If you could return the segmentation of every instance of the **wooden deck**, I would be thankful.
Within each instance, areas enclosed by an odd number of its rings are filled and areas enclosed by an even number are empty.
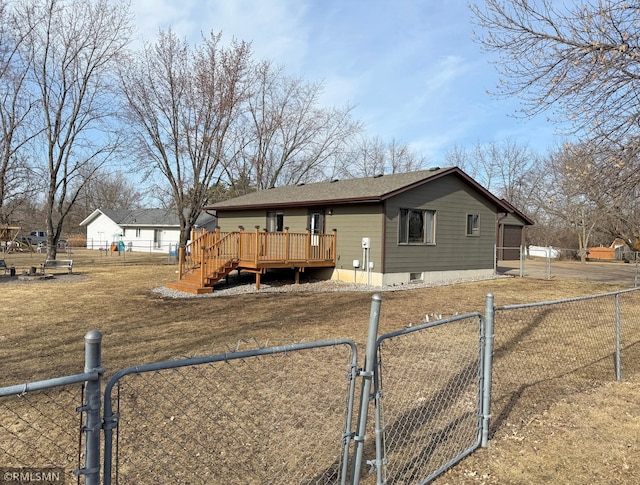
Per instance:
[[[193,231],[191,241],[186,247],[180,248],[179,259],[178,282],[167,285],[173,289],[198,294],[213,292],[213,284],[224,278],[233,270],[240,270],[256,274],[256,288],[260,288],[260,275],[273,268],[296,268],[295,278],[298,283],[299,273],[307,268],[334,267],[336,263],[336,233],[322,234],[279,232],[273,233],[257,229],[252,232],[241,231],[224,233],[217,230],[213,232],[201,231]]]

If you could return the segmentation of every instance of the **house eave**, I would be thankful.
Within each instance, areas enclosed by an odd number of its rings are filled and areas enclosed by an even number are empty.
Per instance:
[[[252,204],[233,206],[215,206],[215,212],[234,211],[240,211],[260,209],[266,209],[264,208],[274,209],[298,207],[327,206],[361,204],[371,204],[383,202],[384,197],[371,197],[369,198],[353,198],[331,199],[325,199],[302,201]]]
[[[176,225],[151,224],[129,223],[121,223],[117,224],[121,227],[126,228],[157,228],[176,229],[180,229],[180,227]]]
[[[79,224],[79,226],[84,226],[89,224],[103,213],[100,209],[96,209],[88,216],[82,221]]]

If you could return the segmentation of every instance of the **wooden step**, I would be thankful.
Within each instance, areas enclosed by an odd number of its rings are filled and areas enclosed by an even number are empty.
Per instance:
[[[199,273],[190,273],[186,275],[182,281],[187,281],[191,283],[195,284],[199,286],[201,282],[201,277]],[[222,278],[217,278],[214,276],[205,277],[204,280],[204,286],[212,286]]]
[[[230,262],[214,271],[210,274],[205,276],[203,280],[201,276],[201,268],[195,268],[184,276],[185,277],[177,282],[168,284],[167,287],[178,291],[182,291],[194,294],[205,294],[213,292],[213,285],[225,277],[237,267],[237,262],[231,262]]]
[[[193,294],[208,294],[213,292],[213,288],[211,286],[203,287],[200,286],[200,282],[193,282],[185,280],[181,280],[173,283],[168,283],[167,286],[168,288],[173,290],[180,291]]]

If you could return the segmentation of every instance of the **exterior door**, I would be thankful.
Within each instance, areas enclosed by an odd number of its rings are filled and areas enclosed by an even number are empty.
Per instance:
[[[319,243],[319,239],[318,234],[324,234],[324,210],[313,210],[309,211],[308,218],[308,227],[311,234],[311,245],[317,247]]]
[[[319,235],[324,233],[324,210],[310,210],[308,214],[308,222],[307,226],[311,235],[309,253],[311,258],[318,258],[320,253],[320,239]]]
[[[155,231],[154,229],[154,247],[158,249],[162,247],[162,232],[160,229],[156,229]]]

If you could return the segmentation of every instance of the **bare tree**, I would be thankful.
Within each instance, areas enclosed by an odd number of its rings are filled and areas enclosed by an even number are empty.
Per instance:
[[[335,176],[341,178],[349,178],[370,177],[379,174],[385,174],[385,154],[386,148],[384,142],[378,137],[370,137],[364,134],[353,139],[348,148],[340,159],[335,171]]]
[[[240,127],[241,155],[236,161],[236,174],[243,174],[250,170],[251,176],[258,190],[316,180],[326,177],[327,172],[344,149],[345,143],[351,136],[360,130],[360,125],[351,119],[352,107],[338,108],[323,108],[318,105],[322,87],[321,83],[310,83],[285,75],[282,67],[274,67],[270,62],[262,62],[255,66],[253,73],[253,81],[246,114]]]
[[[427,162],[426,158],[418,155],[406,144],[400,143],[395,138],[387,143],[387,167],[389,171],[388,173],[404,173],[419,170],[426,167],[425,166]]]
[[[640,135],[638,92],[640,88],[640,27],[637,2],[617,0],[588,0],[580,2],[558,2],[554,0],[488,0],[471,6],[475,21],[480,29],[475,33],[479,41],[487,50],[498,54],[497,66],[502,76],[496,90],[497,95],[522,97],[524,114],[531,116],[553,109],[558,116],[554,121],[566,122],[574,133],[621,147],[637,146]]]
[[[550,0],[488,0],[470,7],[480,29],[475,35],[487,50],[498,54],[498,67],[502,77],[496,91],[496,95],[521,97],[523,101],[523,114],[532,116],[545,111],[554,113],[554,121],[563,122],[569,133],[577,134],[589,143],[581,145],[581,152],[589,155],[591,169],[586,171],[586,180],[578,179],[584,201],[580,214],[592,221],[587,200],[598,210],[592,216],[602,216],[589,233],[590,224],[583,224],[584,238],[597,232],[623,238],[632,245],[636,242],[640,225],[635,209],[640,181],[640,104],[637,99],[640,86],[640,27],[637,2],[617,0],[586,0],[582,2],[557,2]],[[564,176],[569,179],[577,175],[575,171]],[[565,152],[563,158],[575,156]]]
[[[137,146],[136,154],[139,168],[149,177],[159,173],[162,182],[158,188],[167,187],[180,222],[180,244],[187,244],[191,229],[209,196],[209,187],[218,182],[230,160],[235,159],[232,140],[234,127],[247,96],[247,79],[250,57],[250,47],[247,43],[233,41],[229,47],[221,47],[221,35],[213,33],[194,48],[170,30],[159,32],[155,45],[147,44],[138,58],[133,58],[120,75],[127,102],[125,109],[133,131],[133,141]]]
[[[47,258],[54,258],[65,219],[73,207],[82,188],[81,178],[88,179],[81,169],[91,166],[97,169],[109,161],[118,146],[118,140],[113,136],[117,132],[115,124],[117,110],[114,100],[114,67],[132,35],[128,5],[107,0],[25,0],[16,4],[14,16],[18,31],[22,33],[25,39],[18,52],[30,67],[29,78],[33,97],[38,100],[40,117],[38,122],[43,131],[33,143],[45,165],[40,168],[42,178],[45,182],[45,200],[48,243]]]
[[[408,145],[401,143],[394,139],[386,143],[380,138],[363,135],[352,139],[348,149],[339,160],[335,170],[335,176],[347,178],[365,177],[388,173],[404,173],[419,170],[425,168],[426,159],[415,153]]]
[[[598,203],[599,211],[603,216],[597,228],[599,234],[606,239],[606,243],[610,244],[613,239],[621,238],[632,248],[639,252],[640,248],[640,189],[637,184],[637,168],[640,164],[638,160],[629,161],[629,152],[616,157],[614,150],[610,150],[608,155],[603,156],[602,150],[598,149],[594,158],[594,170],[595,174],[589,181],[589,187],[593,197]]]
[[[447,149],[444,158],[447,166],[455,166],[461,169],[471,176],[472,178],[477,179],[479,168],[473,161],[470,151],[463,146],[457,143],[455,143]]]
[[[546,215],[548,224],[562,226],[566,233],[572,234],[577,244],[582,261],[586,261],[586,249],[591,243],[592,235],[611,215],[607,205],[609,199],[605,192],[599,187],[593,183],[593,175],[598,169],[598,163],[591,144],[580,144],[576,145],[566,144],[558,150],[550,154],[544,165],[545,179],[545,188],[538,193],[540,204]]]
[[[35,191],[36,181],[31,175],[26,148],[38,132],[32,123],[35,101],[29,97],[27,76],[29,72],[29,64],[19,54],[19,49],[24,47],[25,38],[28,33],[17,30],[6,4],[0,2],[0,122],[1,126],[0,139],[0,225],[10,224],[15,218],[15,213]]]
[[[471,149],[467,150],[462,147],[454,145],[445,156],[446,162],[460,167],[488,190],[505,199],[519,208],[526,211],[530,204],[530,195],[537,185],[539,179],[534,168],[538,162],[536,154],[526,145],[508,139],[501,142],[491,142],[487,144],[478,143]]]
[[[69,214],[65,227],[65,232],[72,232],[86,216],[98,208],[106,208],[118,210],[123,209],[133,209],[141,207],[142,201],[142,194],[134,182],[119,171],[110,171],[105,167],[95,170],[90,166],[80,171],[86,175],[87,180],[81,175],[77,180],[82,187],[73,210]]]

